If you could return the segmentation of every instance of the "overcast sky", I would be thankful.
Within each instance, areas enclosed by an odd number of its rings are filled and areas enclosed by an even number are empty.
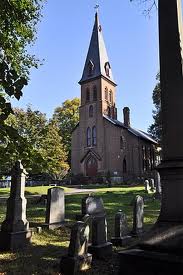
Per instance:
[[[144,5],[135,4],[130,2],[130,0],[101,0],[97,2],[93,0],[48,0],[44,8],[42,21],[39,25],[37,34],[38,38],[32,52],[41,59],[45,59],[42,66],[38,70],[34,69],[31,73],[29,85],[25,88],[23,97],[18,104],[14,102],[15,106],[24,107],[28,104],[32,104],[33,109],[37,109],[46,114],[48,118],[52,116],[54,109],[67,99],[71,99],[75,97],[80,97],[80,88],[78,81],[80,80],[88,48],[94,22],[94,6],[99,2],[99,16],[105,42],[114,78],[117,83],[117,97],[118,119],[122,121],[122,108],[127,105],[131,111],[131,124],[135,128],[146,130],[152,122],[152,92],[156,82],[155,78],[159,68],[158,45],[157,13],[154,9],[149,17],[143,15]]]

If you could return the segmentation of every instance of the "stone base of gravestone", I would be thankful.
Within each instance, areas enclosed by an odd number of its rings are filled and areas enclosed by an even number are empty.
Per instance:
[[[129,275],[155,275],[153,274],[160,275],[182,275],[183,273],[183,260],[181,255],[177,256],[177,255],[160,252],[156,252],[139,249],[132,249],[125,251],[119,252],[119,255],[120,267],[118,275],[128,274]]]
[[[106,242],[106,243],[98,245],[90,245],[88,248],[88,252],[92,254],[94,258],[101,259],[105,258],[112,255],[112,243],[110,242]]]
[[[14,251],[18,250],[23,249],[30,243],[30,241],[32,234],[31,230],[27,230],[29,231],[11,232],[5,232],[1,231],[0,234],[0,250],[3,251]]]
[[[45,223],[41,225],[43,229],[47,229],[52,230],[56,229],[65,225],[65,221],[57,223]]]
[[[127,236],[129,235],[122,237],[115,237],[111,238],[111,243],[115,246],[125,246],[129,245],[132,239],[132,236]]]
[[[87,254],[83,256],[73,257],[67,256],[63,256],[60,263],[60,270],[61,274],[66,275],[73,275],[78,274],[79,271],[83,271],[87,270],[91,268],[92,259],[92,255],[88,253],[89,254]]]

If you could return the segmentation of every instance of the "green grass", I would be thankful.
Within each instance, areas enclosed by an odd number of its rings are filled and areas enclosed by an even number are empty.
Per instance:
[[[44,230],[42,234],[33,234],[32,243],[24,252],[18,253],[4,253],[0,254],[0,274],[4,272],[4,274],[59,274],[59,263],[61,256],[67,253],[67,248],[69,244],[70,232],[70,227],[63,227],[63,228],[53,231]],[[114,235],[114,217],[116,212],[121,209],[126,213],[130,228],[132,225],[132,207],[131,202],[135,195],[139,194],[146,198],[145,209],[145,228],[148,228],[155,222],[158,215],[160,206],[158,201],[152,201],[152,195],[145,194],[143,187],[124,188],[116,187],[118,188],[111,187],[113,188],[99,188],[96,195],[102,196],[107,214],[108,230],[108,236],[109,238]],[[27,210],[27,217],[32,227],[40,226],[45,221],[45,206],[37,202],[37,198],[28,199]],[[66,219],[71,226],[75,220],[75,215],[80,213],[81,207],[81,200],[84,194],[80,194],[76,195],[65,196],[66,208]],[[114,262],[108,263],[103,262],[103,263],[95,261],[94,264],[93,269],[84,274],[117,274],[116,267],[113,273],[110,267],[106,268],[113,264],[116,260],[114,252],[114,258],[109,260]],[[5,215],[6,207],[3,201],[0,200],[0,222],[4,221]],[[33,193],[46,192],[48,187],[28,187],[29,192]],[[35,191],[31,188],[36,188]]]
[[[25,194],[28,195],[38,195],[47,194],[47,191],[48,189],[54,187],[52,186],[37,186],[33,187],[25,187]],[[8,196],[10,192],[10,188],[0,188],[0,197],[7,196]],[[74,190],[76,188],[71,188],[60,186],[60,188],[63,188],[65,192],[69,192]]]

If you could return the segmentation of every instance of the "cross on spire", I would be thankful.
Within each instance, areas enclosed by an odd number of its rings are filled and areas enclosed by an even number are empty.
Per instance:
[[[95,8],[95,9],[98,14],[99,8],[99,4],[96,4],[94,8]]]

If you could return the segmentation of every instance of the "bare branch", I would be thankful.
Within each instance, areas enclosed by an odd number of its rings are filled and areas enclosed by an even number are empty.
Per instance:
[[[139,4],[143,4],[147,7],[145,8],[144,9],[143,14],[147,16],[149,16],[153,9],[156,9],[156,11],[158,7],[157,6],[157,0],[129,0],[132,2],[138,2]]]

